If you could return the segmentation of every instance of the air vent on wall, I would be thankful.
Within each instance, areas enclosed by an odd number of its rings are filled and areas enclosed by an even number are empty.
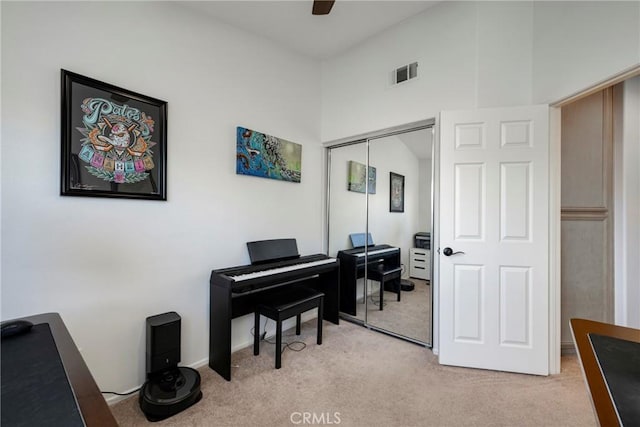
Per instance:
[[[416,62],[400,67],[396,69],[392,72],[392,83],[397,84],[405,82],[409,80],[417,77],[418,62]]]

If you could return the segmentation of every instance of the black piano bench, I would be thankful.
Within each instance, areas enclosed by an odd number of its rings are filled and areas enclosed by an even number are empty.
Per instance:
[[[401,284],[400,279],[402,271],[401,267],[385,269],[385,265],[381,263],[368,268],[368,279],[380,282],[379,301],[379,310],[383,310],[385,282],[396,279],[395,291],[397,294],[397,301],[401,301]]]
[[[321,345],[322,341],[323,302],[324,298],[324,293],[305,287],[295,287],[284,292],[280,292],[272,295],[264,302],[258,305],[255,312],[254,345],[254,355],[259,355],[260,337],[260,316],[262,315],[275,321],[276,323],[276,344],[275,353],[276,355],[275,366],[276,370],[281,368],[282,326],[282,322],[291,317],[296,316],[296,335],[300,335],[301,323],[301,314],[314,308],[318,308],[317,327],[317,344]]]

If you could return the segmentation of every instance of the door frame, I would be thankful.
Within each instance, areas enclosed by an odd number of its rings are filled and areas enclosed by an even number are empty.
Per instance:
[[[549,375],[559,374],[561,369],[561,107],[550,105],[549,110],[549,265],[549,358]]]
[[[550,374],[560,373],[561,335],[561,252],[560,248],[561,242],[561,206],[560,195],[561,187],[561,110],[563,106],[636,76],[640,75],[640,65],[636,65],[619,72],[567,96],[550,103],[550,149],[549,156],[550,178],[549,182],[550,188],[550,262],[549,267],[550,281],[550,317],[549,329]],[[617,285],[614,278],[614,318],[617,297],[616,293]]]

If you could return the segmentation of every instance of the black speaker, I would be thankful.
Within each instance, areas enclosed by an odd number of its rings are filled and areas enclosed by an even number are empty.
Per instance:
[[[180,350],[181,346],[181,317],[175,312],[169,312],[158,315],[151,316],[146,319],[146,370],[147,376],[171,369],[176,368],[181,358]]]

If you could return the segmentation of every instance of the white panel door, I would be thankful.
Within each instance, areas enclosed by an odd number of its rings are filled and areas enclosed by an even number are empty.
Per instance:
[[[442,112],[440,118],[440,248],[438,256],[440,276],[440,364],[544,375],[549,374],[549,269],[548,265],[549,201],[549,111],[547,106],[526,106],[513,108]]]

